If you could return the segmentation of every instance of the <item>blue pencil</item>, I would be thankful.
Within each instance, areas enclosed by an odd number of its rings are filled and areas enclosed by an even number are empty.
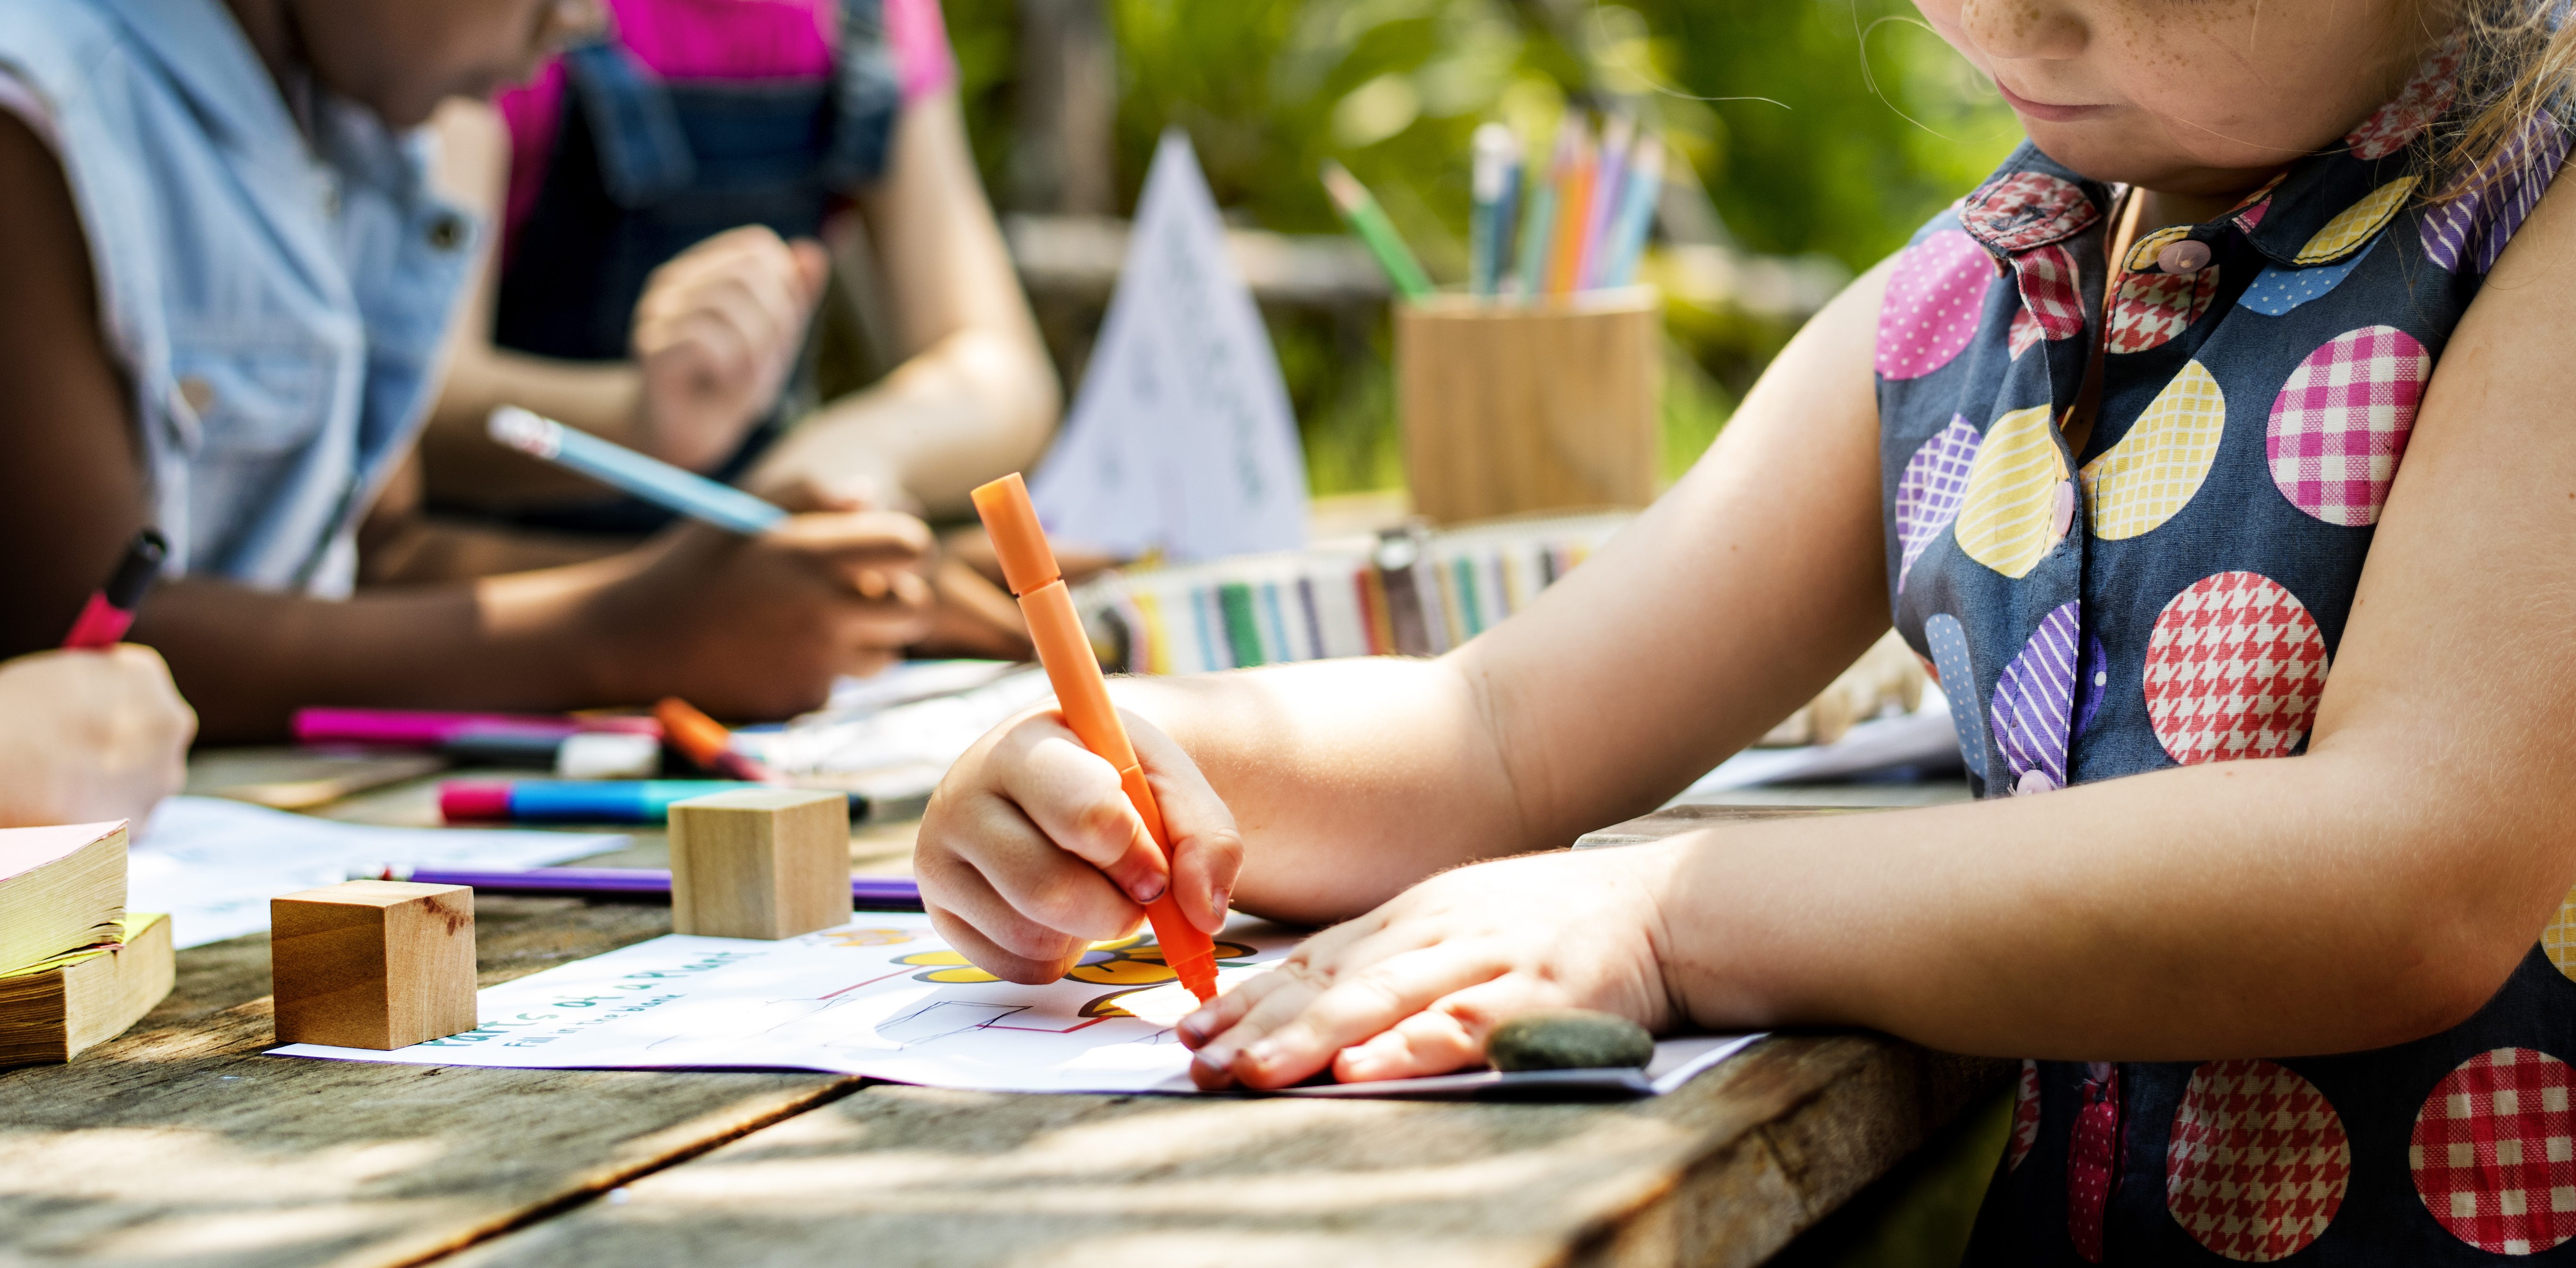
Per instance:
[[[1518,292],[1522,299],[1534,299],[1545,286],[1551,242],[1555,234],[1558,209],[1557,185],[1571,161],[1575,142],[1573,121],[1570,114],[1566,123],[1560,125],[1549,169],[1544,175],[1532,170],[1525,181],[1527,209],[1521,224]]]
[[[757,497],[514,406],[502,406],[491,413],[486,428],[492,439],[505,447],[550,461],[671,511],[747,536],[761,533],[787,518],[786,511]]]
[[[1510,211],[1512,175],[1518,160],[1518,141],[1506,126],[1490,122],[1477,127],[1472,142],[1472,187],[1473,201],[1470,242],[1470,291],[1479,298],[1495,295],[1508,253],[1506,238]]]
[[[1663,182],[1663,150],[1659,139],[1651,136],[1640,140],[1608,235],[1598,283],[1605,287],[1625,287],[1633,281],[1661,194]]]

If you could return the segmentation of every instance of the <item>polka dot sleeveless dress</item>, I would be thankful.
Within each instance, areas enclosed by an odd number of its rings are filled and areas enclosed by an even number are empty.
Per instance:
[[[2458,51],[2444,48],[2401,94],[2345,137],[2212,222],[2155,229],[2109,260],[2114,194],[2024,145],[1989,182],[1921,230],[1894,264],[1876,337],[1888,567],[1898,628],[1940,678],[1972,781],[1983,796],[2029,795],[2162,767],[2303,753],[2374,532],[2434,365],[2481,282],[2568,156],[2569,134],[2547,118],[2532,119],[2486,168],[2426,191],[2411,142],[2451,107]],[[2463,1264],[2576,1259],[2576,902],[2570,902],[2493,1002],[2453,1031],[2391,1049],[2333,1056],[2174,1063],[2024,1063],[2011,1136],[1966,1261],[1971,1264]],[[2080,451],[2063,434],[2097,340],[2105,351],[2101,406]]]

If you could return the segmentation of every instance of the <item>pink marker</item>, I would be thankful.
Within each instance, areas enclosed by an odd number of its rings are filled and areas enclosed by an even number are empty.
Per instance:
[[[468,732],[506,732],[518,735],[549,734],[567,736],[586,731],[615,731],[661,736],[661,726],[648,717],[575,717],[387,709],[307,708],[295,712],[291,726],[299,744],[354,744],[399,747],[438,747]]]
[[[135,609],[157,576],[168,551],[166,540],[153,528],[140,529],[105,586],[90,596],[62,645],[66,649],[102,650],[120,642],[132,623]]]

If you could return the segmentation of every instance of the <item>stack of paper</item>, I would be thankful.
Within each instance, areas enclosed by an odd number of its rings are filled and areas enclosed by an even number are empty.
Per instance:
[[[0,1067],[67,1060],[92,1044],[124,1031],[168,993],[174,979],[173,950],[166,916],[127,916],[127,828],[119,822],[0,830]]]

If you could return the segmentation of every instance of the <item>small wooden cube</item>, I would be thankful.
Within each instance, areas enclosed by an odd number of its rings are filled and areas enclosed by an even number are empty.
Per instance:
[[[281,1042],[392,1050],[477,1028],[473,891],[466,886],[359,880],[272,899],[272,954],[276,1035]]]
[[[675,933],[774,941],[848,923],[852,916],[847,796],[831,790],[751,789],[707,795],[672,803],[668,817]]]

